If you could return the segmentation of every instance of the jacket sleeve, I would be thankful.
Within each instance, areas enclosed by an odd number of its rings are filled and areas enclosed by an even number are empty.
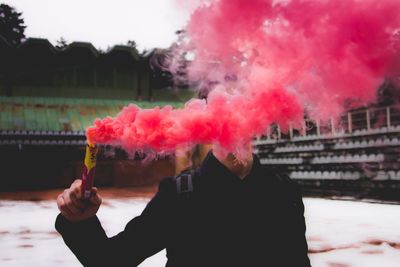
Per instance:
[[[57,217],[55,226],[57,230],[62,236],[66,244],[84,266],[138,266],[142,261],[160,251],[166,247],[167,234],[171,219],[171,210],[175,195],[174,190],[174,181],[170,178],[161,182],[157,193],[147,205],[141,215],[131,220],[126,226],[124,230],[115,236],[108,238],[97,217],[93,217],[87,220],[77,223],[72,223],[67,220],[60,214]]]
[[[294,192],[293,194],[295,198],[294,203],[296,210],[294,215],[295,217],[295,223],[296,227],[294,229],[294,236],[293,240],[294,250],[294,257],[299,264],[295,266],[307,267],[311,267],[310,261],[308,255],[308,246],[305,234],[306,232],[306,226],[304,214],[304,206],[301,192],[300,188],[296,183],[292,181],[292,184]]]

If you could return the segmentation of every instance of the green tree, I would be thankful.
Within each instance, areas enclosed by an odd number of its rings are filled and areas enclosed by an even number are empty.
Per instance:
[[[136,41],[132,40],[128,40],[126,44],[128,46],[136,48],[137,46],[137,45]]]
[[[69,43],[68,42],[64,37],[60,37],[60,39],[56,41],[56,48],[61,49],[63,49],[67,47]]]
[[[22,13],[16,11],[16,9],[5,4],[0,4],[0,35],[8,41],[11,45],[15,46],[20,44],[26,38],[24,33],[26,26],[24,25],[24,21],[22,17]]]

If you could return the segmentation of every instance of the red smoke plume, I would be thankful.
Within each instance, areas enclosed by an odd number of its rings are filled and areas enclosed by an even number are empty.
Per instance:
[[[195,56],[187,68],[190,81],[219,84],[208,94],[208,100],[190,100],[182,110],[168,107],[145,110],[132,105],[125,108],[116,117],[96,120],[93,126],[87,129],[88,142],[118,145],[130,151],[172,151],[178,146],[199,143],[215,143],[228,151],[240,154],[240,149],[255,136],[262,134],[271,123],[278,123],[283,130],[290,125],[299,126],[306,112],[310,118],[326,121],[331,117],[338,117],[345,108],[365,105],[375,100],[378,87],[386,77],[397,77],[400,70],[400,2],[396,0],[275,0],[211,0],[197,5],[186,28],[187,38],[176,47],[170,62],[171,70],[178,69],[183,54],[189,53]]]

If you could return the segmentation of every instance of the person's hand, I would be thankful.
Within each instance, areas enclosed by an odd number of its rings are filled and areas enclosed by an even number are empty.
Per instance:
[[[92,189],[92,193],[89,199],[85,200],[82,193],[81,188],[81,180],[77,179],[71,184],[70,188],[64,190],[57,198],[57,202],[58,208],[63,216],[70,222],[79,222],[85,220],[94,216],[97,212],[99,208],[102,201],[100,196],[97,191],[97,187]]]

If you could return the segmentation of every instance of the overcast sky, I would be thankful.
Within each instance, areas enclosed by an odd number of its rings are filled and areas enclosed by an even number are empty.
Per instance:
[[[129,40],[136,40],[139,50],[157,47],[167,47],[176,39],[175,31],[184,27],[189,17],[188,12],[178,7],[173,0],[4,0],[3,2],[16,8],[19,12],[23,12],[23,17],[27,26],[25,33],[28,37],[35,37],[48,38],[54,45],[62,36],[68,41],[82,41],[91,42],[98,48],[105,49],[116,44],[124,44]]]

